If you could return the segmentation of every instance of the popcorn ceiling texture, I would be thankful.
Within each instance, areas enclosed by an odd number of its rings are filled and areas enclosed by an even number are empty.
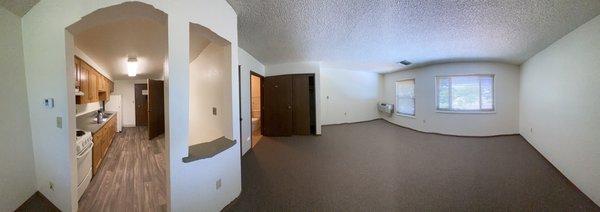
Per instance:
[[[493,61],[509,63],[518,65],[584,23],[600,14],[600,0],[578,0],[574,1],[556,0],[409,0],[402,1],[382,0],[228,0],[238,14],[239,42],[240,46],[266,65],[302,61],[320,61],[342,66],[367,67],[373,71],[382,72],[398,70],[404,67],[394,63],[405,59],[420,65],[431,63],[459,61]]]

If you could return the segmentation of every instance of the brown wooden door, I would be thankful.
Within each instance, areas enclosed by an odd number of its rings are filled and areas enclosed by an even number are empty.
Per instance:
[[[164,133],[164,81],[148,80],[148,127],[149,139],[152,139]]]
[[[290,75],[285,75],[281,76],[264,77],[264,86],[263,90],[264,100],[264,117],[263,121],[262,134],[266,136],[291,136],[293,132],[292,127],[292,85],[293,77]]]
[[[310,128],[310,121],[311,117],[310,110],[310,96],[309,75],[293,75],[293,89],[292,106],[293,134],[298,135],[308,135],[311,133]]]
[[[136,126],[147,126],[148,124],[148,102],[147,95],[142,95],[142,91],[147,89],[147,84],[135,84],[135,106],[136,122]]]

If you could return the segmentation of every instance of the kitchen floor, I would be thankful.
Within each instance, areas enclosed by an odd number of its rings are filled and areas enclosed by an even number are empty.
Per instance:
[[[79,211],[167,211],[166,178],[165,140],[163,135],[149,141],[147,127],[135,127],[133,128],[123,128],[123,132],[117,134],[97,174],[92,180],[89,186],[79,202]]]

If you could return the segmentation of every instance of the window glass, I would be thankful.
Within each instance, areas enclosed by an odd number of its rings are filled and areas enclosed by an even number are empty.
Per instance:
[[[396,113],[401,115],[405,115],[414,116],[415,114],[415,101],[414,90],[415,80],[405,80],[403,81],[396,82]]]
[[[437,106],[438,110],[453,111],[494,111],[493,91],[494,75],[471,75],[467,76],[449,76],[437,77],[436,81],[437,83]]]

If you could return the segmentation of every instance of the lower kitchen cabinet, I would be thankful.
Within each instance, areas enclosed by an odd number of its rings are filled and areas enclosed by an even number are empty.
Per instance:
[[[111,144],[116,134],[117,126],[117,116],[112,116],[103,127],[93,134],[93,139],[94,145],[92,151],[92,166],[93,174],[96,174],[101,164],[103,159],[106,155]]]

